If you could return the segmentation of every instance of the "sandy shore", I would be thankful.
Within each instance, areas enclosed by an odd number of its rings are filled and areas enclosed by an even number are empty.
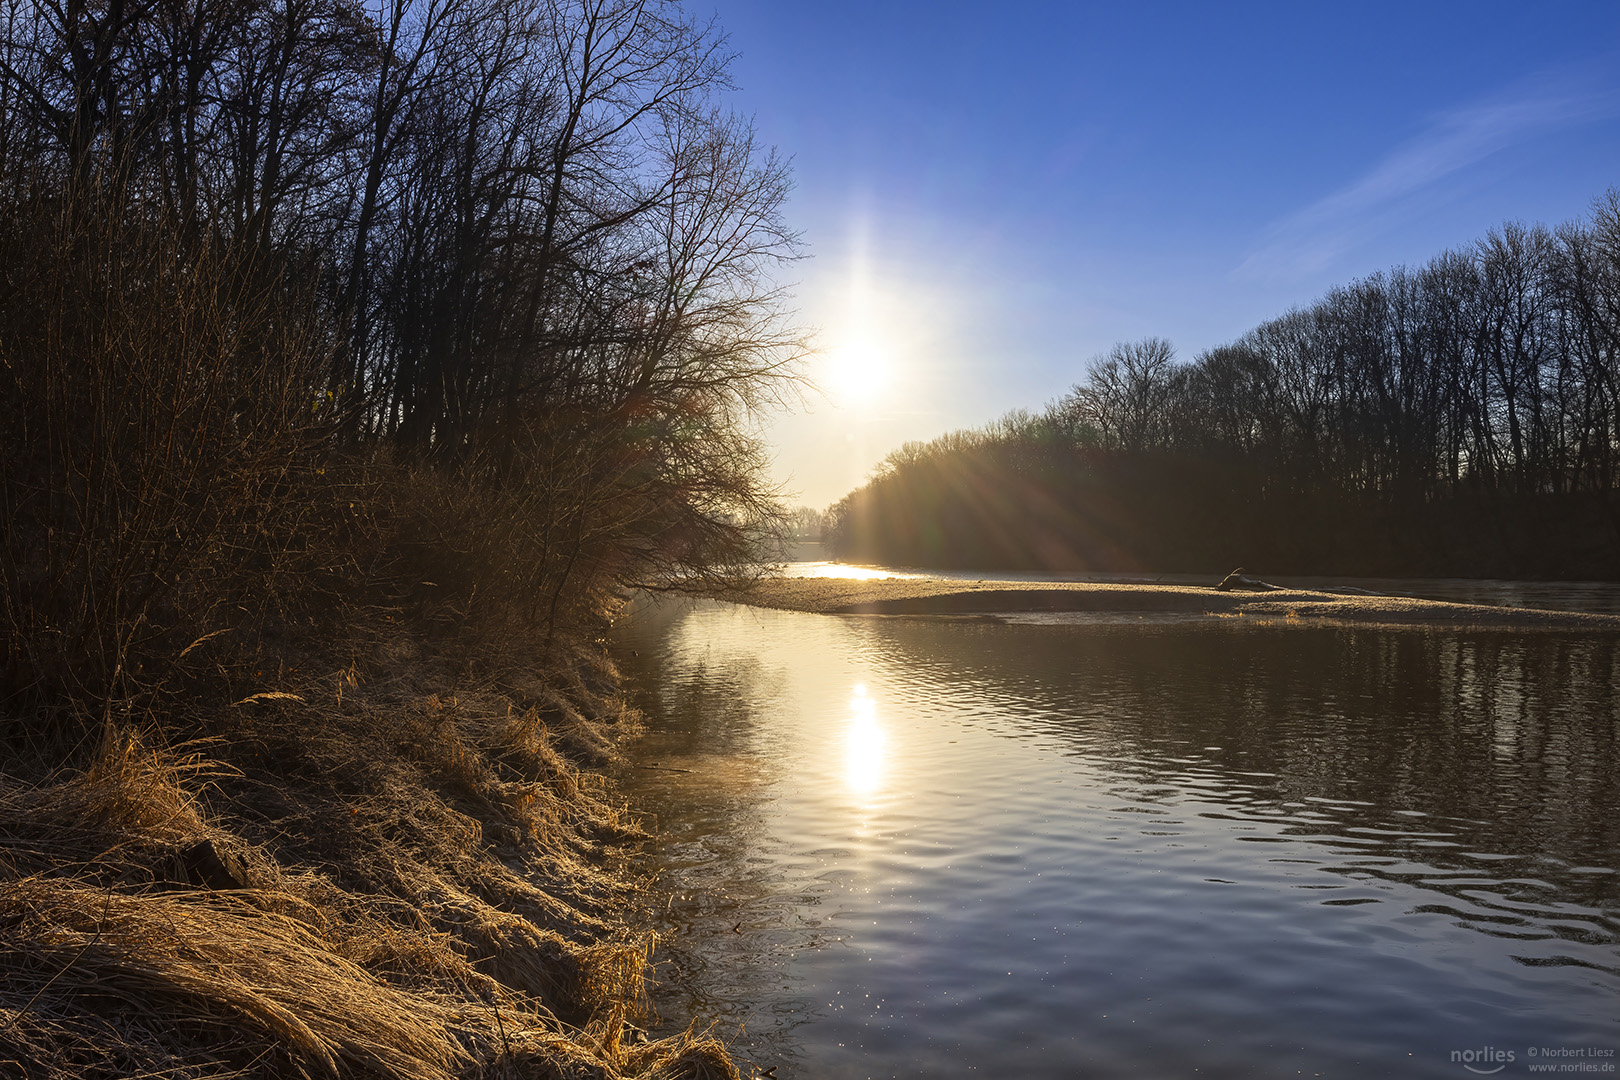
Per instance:
[[[709,595],[763,607],[827,614],[908,616],[985,615],[1044,612],[1151,614],[1261,619],[1277,623],[1319,624],[1323,622],[1443,627],[1566,630],[1620,632],[1620,616],[1454,603],[1388,596],[1356,595],[1325,591],[1222,592],[1213,588],[1181,585],[943,580],[928,578],[904,579],[780,578],[762,578],[741,591]]]

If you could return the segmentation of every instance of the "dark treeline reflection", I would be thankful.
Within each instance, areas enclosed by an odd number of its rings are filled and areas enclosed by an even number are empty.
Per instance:
[[[1603,908],[1619,899],[1614,871],[1620,856],[1620,643],[1608,638],[1410,633],[1369,630],[1153,630],[1039,626],[974,629],[915,622],[884,627],[879,646],[886,662],[914,679],[961,685],[1016,717],[1019,730],[1037,730],[1119,775],[1121,793],[1136,801],[1180,797],[1186,777],[1198,773],[1247,817],[1312,806],[1318,820],[1292,822],[1288,831],[1325,840],[1348,837],[1372,855],[1403,857],[1426,887],[1438,886],[1429,870],[1467,872],[1476,890],[1487,867],[1473,856],[1514,857],[1513,874],[1535,878],[1557,898]],[[1620,942],[1620,925],[1607,920],[1601,937]],[[1578,867],[1607,868],[1605,873],[1569,872]]]
[[[762,1060],[800,1062],[811,1070],[856,1054],[889,1056],[897,1075],[940,1075],[956,1062],[1024,1055],[1016,1075],[1074,1076],[1077,1054],[1177,1063],[1226,1075],[1292,1075],[1331,1056],[1388,1075],[1447,1075],[1449,1049],[1476,1039],[1597,1038],[1613,1029],[1609,999],[1620,975],[1620,638],[1168,623],[993,624],[921,619],[844,620],[699,602],[621,630],[624,654],[651,721],[623,776],[641,804],[658,812],[663,924],[684,932],[666,962],[658,999],[674,1023],[725,1016]],[[1286,1068],[1213,1062],[1275,1052],[1283,1044],[1300,1050]],[[1114,1066],[1097,1075],[1160,1075],[1176,1069]],[[880,762],[878,786],[859,786],[865,759]],[[882,738],[863,735],[863,714]]]
[[[1094,362],[1085,381],[1039,415],[1019,411],[984,428],[908,445],[890,456],[874,479],[831,509],[828,535],[840,556],[917,565],[1065,569],[1226,570],[1239,563],[1276,572],[1611,577],[1620,522],[1620,192],[1597,201],[1591,219],[1557,228],[1506,225],[1472,247],[1359,280],[1179,365],[1162,339],[1118,346]]]

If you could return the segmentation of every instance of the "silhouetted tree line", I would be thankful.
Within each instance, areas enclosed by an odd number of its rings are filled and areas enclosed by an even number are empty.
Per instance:
[[[319,617],[337,598],[361,595],[452,629],[478,625],[551,631],[589,618],[606,590],[629,581],[664,582],[739,566],[778,520],[748,416],[793,389],[801,344],[783,317],[775,269],[796,250],[782,219],[787,170],[720,101],[729,84],[723,35],[663,0],[385,0],[379,8],[338,0],[18,0],[0,9],[0,440],[3,444],[3,697],[124,701],[249,635]]]
[[[1093,361],[1085,380],[1040,414],[1016,413],[986,427],[904,447],[889,457],[869,483],[831,508],[829,537],[841,557],[932,566],[1223,571],[1239,564],[1273,573],[1426,574],[1615,578],[1620,564],[1620,191],[1597,201],[1590,219],[1553,229],[1508,224],[1471,247],[1351,283],[1182,364],[1162,339],[1123,344]]]

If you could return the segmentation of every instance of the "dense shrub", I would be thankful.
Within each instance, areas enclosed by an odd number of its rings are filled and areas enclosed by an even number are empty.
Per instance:
[[[784,314],[775,269],[796,252],[781,218],[787,171],[720,102],[728,81],[720,34],[671,3],[401,3],[370,13],[347,4],[268,3],[21,6],[0,37],[0,334],[4,523],[1,710],[87,721],[248,655],[268,633],[342,623],[344,609],[424,613],[435,628],[535,648],[594,627],[614,589],[729,573],[748,563],[780,521],[750,417],[793,391],[802,343]]]

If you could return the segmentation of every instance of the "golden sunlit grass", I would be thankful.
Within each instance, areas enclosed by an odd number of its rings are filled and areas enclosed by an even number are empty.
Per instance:
[[[615,735],[635,728],[636,717],[615,694],[606,661],[579,655],[571,669],[447,691],[430,663],[397,664],[408,642],[381,642],[376,662],[266,688],[198,721],[203,737],[178,747],[113,727],[85,769],[0,788],[0,1073],[30,1077],[217,1076],[382,1077],[433,1080],[474,1077],[738,1077],[720,1044],[694,1031],[650,1042],[641,1034],[649,1009],[644,984],[655,939],[624,924],[639,882],[622,870],[614,849],[645,835],[602,777],[579,766],[612,754]]]

